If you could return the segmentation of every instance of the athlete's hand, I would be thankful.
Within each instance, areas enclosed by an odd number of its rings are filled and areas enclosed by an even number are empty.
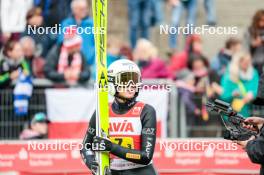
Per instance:
[[[93,175],[97,175],[98,173],[99,165],[96,161],[92,161],[94,162],[91,162],[91,164],[89,168],[92,172]],[[108,167],[105,172],[105,175],[111,175],[111,171]]]
[[[94,151],[111,151],[112,147],[112,142],[108,139],[101,137],[96,136],[93,138],[93,142],[92,149]]]
[[[93,152],[89,149],[85,148],[82,148],[80,151],[82,158],[87,167],[91,170],[93,175],[96,175],[98,170],[99,166],[98,162],[95,160],[95,156]]]
[[[92,172],[93,175],[96,175],[99,167],[99,163],[98,165],[97,161],[94,160],[89,163],[89,168]]]

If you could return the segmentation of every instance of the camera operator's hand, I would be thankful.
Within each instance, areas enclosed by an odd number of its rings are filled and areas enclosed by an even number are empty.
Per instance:
[[[248,142],[255,139],[256,138],[254,135],[252,136],[247,140],[243,141],[234,140],[233,142],[238,144],[239,145],[240,145],[244,150]]]
[[[255,131],[259,132],[260,130],[263,126],[264,122],[264,118],[256,117],[250,117],[246,119],[245,118],[244,124],[246,124],[242,127],[249,129],[253,131]]]

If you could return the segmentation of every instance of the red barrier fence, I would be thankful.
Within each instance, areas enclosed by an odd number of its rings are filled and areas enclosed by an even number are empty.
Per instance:
[[[156,142],[156,149],[154,157],[154,163],[156,168],[161,175],[166,175],[181,174],[188,175],[201,174],[212,175],[217,174],[221,175],[234,174],[258,174],[259,170],[259,166],[251,163],[245,152],[234,143],[221,139],[163,139]],[[0,174],[5,172],[12,171],[20,172],[23,175],[34,175],[42,173],[51,175],[56,174],[80,175],[89,174],[88,170],[82,161],[79,152],[81,140],[43,140],[39,141],[36,140],[32,141],[4,141],[0,142]]]

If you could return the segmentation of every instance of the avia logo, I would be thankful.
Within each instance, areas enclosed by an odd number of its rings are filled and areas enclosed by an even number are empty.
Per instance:
[[[134,129],[132,123],[127,121],[127,120],[122,121],[124,122],[110,122],[110,129],[109,127],[110,132],[134,132]]]

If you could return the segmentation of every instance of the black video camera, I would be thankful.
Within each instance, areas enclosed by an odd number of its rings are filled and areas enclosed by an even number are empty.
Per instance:
[[[254,131],[252,131],[243,127],[244,122],[245,118],[240,114],[233,110],[230,104],[226,102],[216,99],[213,103],[209,102],[208,101],[206,105],[209,112],[213,111],[217,112],[221,116],[224,126],[226,127],[226,131],[224,133],[224,138],[230,140],[237,140],[241,141],[248,140],[252,135],[256,136],[258,133]]]

